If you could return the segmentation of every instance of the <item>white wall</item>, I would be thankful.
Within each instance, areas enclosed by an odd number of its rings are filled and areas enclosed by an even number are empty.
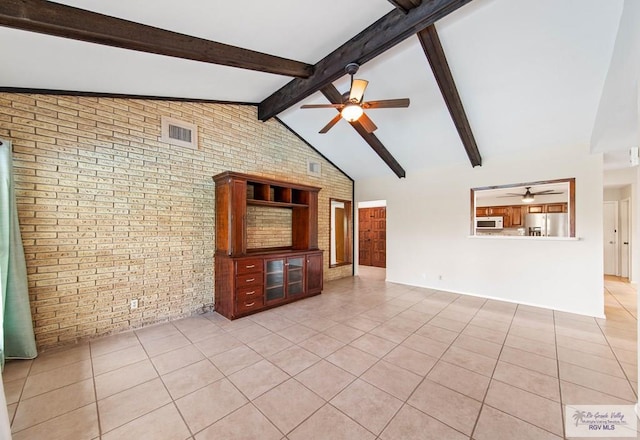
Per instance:
[[[386,207],[386,201],[384,200],[374,200],[368,201],[370,200],[366,201],[362,201],[357,204],[358,209],[361,208]]]
[[[631,147],[638,146],[637,125],[639,116],[637,103],[638,95],[637,81],[640,74],[640,28],[638,24],[640,20],[640,3],[636,0],[625,0],[611,60],[604,85],[591,138],[591,151],[598,152],[618,150],[627,150]]]
[[[406,179],[398,179],[389,173],[389,177],[357,181],[355,185],[355,200],[387,199],[387,281],[395,282],[487,297],[601,317],[604,310],[602,224],[602,154],[587,154],[587,146],[523,153],[486,161],[482,167],[472,168],[467,164],[446,168],[429,169],[420,174],[409,174]],[[579,240],[470,238],[470,188],[474,187],[576,177],[576,234]]]

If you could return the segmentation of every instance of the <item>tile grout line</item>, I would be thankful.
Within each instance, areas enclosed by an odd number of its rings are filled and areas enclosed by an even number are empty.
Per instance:
[[[403,402],[395,396],[382,389],[378,387],[374,384],[372,384],[365,380],[361,378],[364,374],[380,362],[386,354],[382,357],[381,357],[368,368],[364,372],[358,376],[354,375],[354,379],[344,386],[336,395],[332,396],[330,400],[325,400],[325,404],[323,405],[307,417],[302,421],[293,429],[289,432],[292,432],[299,426],[311,417],[316,413],[322,408],[328,405],[345,416],[364,429],[372,434],[377,438],[381,435],[405,404],[406,404],[409,397]],[[356,420],[351,417],[350,415],[345,413],[341,410],[333,405],[331,401],[352,384],[359,379],[364,381],[366,383],[382,392],[383,392],[401,401],[402,405],[395,411],[393,415],[384,427],[381,429],[380,434],[376,434]],[[348,371],[326,359],[327,357],[345,347],[349,346],[362,352],[376,357],[378,357],[356,347],[351,346],[351,343],[360,338],[366,335],[371,335],[371,331],[383,325],[387,321],[397,316],[402,312],[395,313],[391,318],[387,318],[386,321],[380,322],[377,325],[367,332],[363,332],[363,334],[347,343],[346,343],[341,347],[335,350],[329,354],[320,359],[328,362],[335,367],[347,372],[347,373],[352,374]],[[373,335],[391,342],[397,345],[394,349],[416,332],[417,330],[409,335],[403,339],[403,341],[399,343],[395,343],[395,341],[391,341],[385,338],[375,335]],[[374,309],[379,306],[385,303],[381,303],[367,310],[362,312],[357,315],[355,315],[356,317],[364,314],[368,311]],[[355,328],[350,326],[339,321],[338,323],[353,328]],[[299,374],[306,370],[306,369],[310,368],[314,365],[310,366],[298,373]],[[412,307],[409,307],[402,311],[404,312]],[[427,324],[423,323],[419,328],[423,328],[421,327]],[[306,340],[311,338],[308,338],[299,342],[303,342]],[[391,301],[397,297],[387,301],[387,302]],[[435,315],[429,319],[430,321]],[[324,334],[322,331],[318,333]],[[304,384],[300,384],[307,388]],[[362,330],[356,328],[356,330]],[[295,377],[291,377],[294,379],[295,381]],[[429,296],[433,295],[431,293]],[[329,335],[324,335],[329,337]],[[402,368],[401,366],[397,368]],[[312,390],[309,391],[313,392]]]
[[[58,388],[54,388],[50,390],[30,397],[22,400],[22,394],[23,396],[25,386],[33,365],[33,363],[29,366],[28,374],[25,378],[25,381],[21,389],[20,398],[19,398],[13,418],[10,423],[12,428],[21,402],[37,398],[51,392],[57,391],[69,386],[88,380],[89,378],[79,380]],[[18,431],[12,431],[12,434],[21,432],[54,420],[59,417],[66,415],[72,412],[98,402],[95,399],[95,386],[94,388],[94,401],[76,408],[64,412],[45,420],[40,421],[34,424],[28,426]],[[70,365],[87,361],[86,359],[84,360],[70,363],[35,374],[35,375],[44,374],[59,368],[63,368]],[[89,362],[91,363],[90,357]]]
[[[349,386],[359,379],[382,392],[386,393],[392,397],[397,399],[402,402],[399,408],[394,412],[392,416],[386,424],[381,429],[379,434],[374,434],[371,430],[364,426],[360,423],[347,414],[346,414],[338,408],[336,407],[328,401],[326,402],[338,411],[346,416],[362,427],[366,430],[374,435],[377,440],[380,436],[386,430],[389,425],[394,419],[403,407],[405,405],[409,405],[408,402],[411,396],[424,380],[428,371],[423,378],[416,386],[406,399],[403,401],[395,396],[373,384],[361,378],[364,374],[376,365],[381,362],[386,355],[394,349],[401,345],[404,342],[411,336],[415,334],[417,330],[421,328],[434,318],[437,314],[433,316],[427,321],[420,326],[419,328],[415,330],[403,339],[400,343],[396,343],[396,342],[377,335],[374,335],[370,332],[380,327],[390,320],[397,316],[404,311],[408,310],[416,304],[411,305],[413,306],[408,307],[401,312],[396,313],[391,317],[386,319],[385,321],[381,322],[376,326],[367,332],[364,332],[364,334],[353,340],[341,348],[348,346],[352,346],[351,347],[359,350],[370,355],[375,356],[370,353],[364,351],[350,345],[354,341],[365,335],[373,335],[391,342],[397,345],[387,353],[381,357],[368,368],[353,380],[347,385],[330,400],[332,400]],[[427,296],[423,300],[433,295],[433,291]],[[366,311],[356,315],[356,317],[364,314]],[[387,301],[387,302],[391,301],[397,297]],[[378,306],[368,309],[371,310]],[[339,368],[340,367],[332,363],[332,364]],[[453,430],[455,428],[449,427]],[[437,361],[433,364],[436,365]],[[401,369],[402,367],[397,366]],[[449,425],[444,424],[448,427]],[[459,433],[460,431],[455,430]],[[421,299],[418,303],[422,301]],[[331,362],[330,360],[326,362]],[[404,371],[409,371],[408,369]],[[429,371],[431,371],[432,367]],[[340,349],[336,350],[337,351]]]
[[[147,356],[147,358],[156,372],[157,375],[165,390],[169,396],[171,400],[171,404],[176,410],[180,416],[189,433],[191,434],[191,438],[194,438],[194,434],[191,428],[187,422],[166,385],[162,379],[162,377],[155,364],[150,360],[152,359],[146,349],[142,341],[136,332],[135,335],[137,339],[143,350]],[[146,413],[133,420],[135,420],[148,414],[154,411],[168,405],[164,405],[155,409],[148,413]],[[186,337],[175,325],[171,323],[166,323],[172,325],[179,333]],[[191,343],[194,346],[199,350],[197,346],[187,338]],[[134,421],[132,420],[126,423],[128,424]],[[162,353],[157,355],[159,356],[165,353]],[[143,383],[150,382],[148,381]],[[175,350],[171,350],[170,352]],[[120,425],[125,426],[126,425]]]
[[[99,410],[97,392],[96,381],[96,377],[93,364],[93,347],[89,341],[89,355],[91,370],[93,388],[94,400],[97,421],[98,427],[98,438],[101,438],[103,433],[102,430],[102,423]]]
[[[554,334],[554,344],[556,355],[556,368],[558,380],[558,386],[560,402],[561,420],[562,426],[562,430],[563,438],[566,438],[566,424],[564,415],[564,411],[565,403],[563,402],[562,383],[562,378],[560,372],[560,357],[558,347],[557,331],[556,322],[556,314],[554,310],[553,314]]]
[[[223,379],[223,378],[227,380],[247,401],[245,404],[225,415],[221,418],[212,422],[204,427],[199,431],[194,433],[184,419],[184,417],[178,407],[178,411],[183,419],[189,430],[192,434],[194,436],[209,428],[216,423],[232,414],[249,405],[250,405],[263,415],[282,435],[286,437],[287,433],[283,433],[281,429],[254,403],[255,399],[251,399],[243,393],[229,377],[230,376],[252,366],[261,361],[254,362],[252,364],[233,372],[228,375],[217,367],[210,358],[205,355],[200,349],[200,348],[196,346],[197,349],[204,355],[205,359],[209,361],[224,377],[213,382],[213,383],[217,382]],[[290,378],[286,380],[295,379],[295,378],[270,361],[264,356],[257,352],[244,341],[239,340],[242,344],[242,346],[246,347],[250,350],[255,353],[263,359],[269,362],[279,369]],[[256,399],[262,396],[272,390],[286,381],[285,381],[263,392],[263,393],[256,397]],[[270,331],[270,334],[278,334],[272,331],[248,317],[254,324],[266,329]],[[188,394],[187,395],[191,394],[212,384],[208,384],[195,390]],[[226,353],[234,349],[234,347],[230,349],[217,354]],[[285,350],[291,346],[290,346],[272,354],[276,354],[280,352]],[[169,394],[172,398],[172,401],[177,408],[175,401],[169,392]],[[315,414],[322,406],[312,413]],[[297,346],[297,344],[293,342],[292,346]],[[307,420],[308,417],[303,420],[300,424]],[[192,341],[192,345],[196,345]],[[227,332],[228,335],[231,332]],[[184,395],[180,398],[185,397]],[[305,384],[300,384],[303,386]],[[309,391],[313,393],[310,389]],[[233,337],[233,335],[229,335]],[[297,379],[296,382],[301,383],[297,381]],[[307,367],[310,368],[311,366]],[[235,347],[236,348],[240,347]]]
[[[638,394],[632,385],[630,379],[627,374],[626,370],[622,367],[621,362],[617,355],[606,334],[602,328],[599,322],[598,323],[596,319],[596,324],[600,330],[600,331],[607,342],[607,345],[611,351],[620,369],[624,375],[624,377],[628,383],[629,386],[637,401],[638,399]]]
[[[436,358],[436,362],[434,364],[419,382],[403,403],[403,406],[407,405],[434,419],[453,430],[462,434],[468,435],[453,427],[441,420],[422,411],[409,403],[409,401],[420,386],[427,380],[429,374],[455,342],[462,333],[468,326],[473,319],[487,302],[487,298],[483,302],[481,307],[476,310],[472,317],[458,333],[458,334],[449,344],[447,348],[440,356]],[[457,298],[450,302],[427,321],[403,340],[399,345],[406,341],[409,337],[417,333],[418,330],[422,328],[450,306],[461,297],[459,295]],[[381,431],[381,434],[390,424],[402,407],[402,405]],[[457,393],[457,391],[443,385],[440,385],[446,388]],[[429,324],[439,328],[443,328],[433,324]],[[472,438],[470,434],[468,438]],[[425,336],[425,338],[430,339],[430,338]],[[433,296],[433,293],[429,296]],[[445,330],[450,330],[445,328],[444,328]],[[439,342],[441,341],[433,340]]]
[[[513,414],[508,413],[501,409],[493,407],[489,404],[485,403],[486,396],[488,392],[490,385],[488,385],[482,404],[482,409],[486,406],[496,410],[518,420],[528,425],[530,425],[549,433],[557,437],[557,434],[545,428],[539,426],[529,421],[523,419]],[[562,404],[552,400],[533,392],[528,391],[520,388],[522,390],[529,393],[541,398],[548,400],[555,404]],[[512,321],[507,332],[508,337],[508,332],[512,326],[513,320],[515,320],[517,314],[517,310],[520,305],[518,304],[512,318]],[[493,374],[495,374],[495,369],[492,375],[490,384],[494,380],[498,382],[503,382],[493,378]],[[564,437],[564,425],[563,427],[563,439]],[[560,383],[560,380],[558,376],[558,383]],[[477,420],[479,422],[480,413]],[[503,344],[502,348],[504,348],[505,345]],[[521,351],[526,351],[525,349]],[[539,374],[544,374],[543,372]],[[497,362],[496,367],[497,369]],[[474,429],[475,432],[475,426]],[[506,342],[506,337],[505,340]],[[535,354],[537,353],[532,353]],[[547,356],[542,356],[545,357]],[[498,361],[499,363],[499,358]],[[511,364],[514,365],[516,364]],[[551,377],[553,376],[548,376]]]
[[[515,319],[518,310],[518,306],[517,304],[512,314],[502,345],[501,343],[500,351],[498,355],[488,384],[481,402],[481,405],[470,435],[469,437],[473,438],[479,422],[481,416],[485,406],[485,401],[491,387],[491,383],[493,382],[495,373],[503,350],[511,328]]]
[[[27,374],[24,378],[24,382],[21,387],[20,394],[16,403],[16,408],[10,421],[10,427],[12,427],[16,416],[20,407],[20,405],[22,401],[22,396],[24,392],[25,387],[35,360],[31,360],[31,361],[27,370]]]
[[[626,305],[622,303],[614,293],[612,293],[610,289],[605,286],[604,291],[605,289],[605,293],[608,293],[612,298],[616,300],[616,301],[620,306],[623,309],[632,317],[637,321],[637,314],[634,315],[631,311],[627,309]]]

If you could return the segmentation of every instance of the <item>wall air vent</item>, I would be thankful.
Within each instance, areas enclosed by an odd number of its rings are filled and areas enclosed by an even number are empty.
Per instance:
[[[321,177],[321,166],[320,162],[318,162],[308,159],[307,162],[307,174],[309,175]]]
[[[194,124],[168,117],[163,116],[161,119],[161,134],[160,141],[173,145],[185,147],[198,150],[198,127]]]

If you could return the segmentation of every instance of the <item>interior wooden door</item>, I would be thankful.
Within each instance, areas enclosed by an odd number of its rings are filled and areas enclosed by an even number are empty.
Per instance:
[[[372,214],[373,214],[371,227],[372,233],[372,266],[384,268],[386,267],[386,207],[380,207],[378,208],[372,208]]]
[[[362,208],[358,210],[359,240],[359,264],[370,266],[372,265],[372,254],[371,249],[372,245],[371,238],[371,217],[370,208]]]
[[[378,267],[386,267],[386,207],[376,207],[374,208],[363,208],[359,209],[359,264]]]

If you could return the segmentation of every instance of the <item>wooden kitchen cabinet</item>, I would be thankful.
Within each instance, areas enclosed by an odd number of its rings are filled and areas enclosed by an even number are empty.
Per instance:
[[[510,211],[510,207],[508,206],[498,206],[496,207],[490,207],[489,210],[491,216],[504,216],[509,215]]]
[[[503,227],[507,228],[521,225],[522,221],[520,207],[516,206],[495,206],[491,207],[476,207],[476,217],[490,216],[501,217],[503,218]]]
[[[509,214],[510,206],[492,206],[488,207],[476,207],[476,217],[491,216],[504,216]]]
[[[320,188],[284,182],[232,172],[225,172],[214,177],[216,188],[216,223],[215,286],[215,310],[230,320],[309,296],[321,293],[323,285],[323,253],[318,248],[318,193]],[[291,210],[290,246],[271,248],[247,248],[247,206]]]
[[[554,204],[548,204],[526,205],[526,213],[564,213],[568,212],[568,203],[556,203]]]
[[[496,207],[489,207],[490,216],[503,217],[503,228],[507,228],[511,227],[511,206],[500,206]]]
[[[546,207],[546,212],[549,213],[564,213],[568,212],[568,204],[566,203],[558,203],[556,204],[547,204]]]
[[[501,206],[482,206],[476,208],[476,217],[503,217],[503,226],[506,228],[518,228],[524,226],[524,216],[529,213],[538,212],[566,212],[566,202],[565,204],[564,211],[546,211],[546,205],[523,205]],[[552,207],[557,205],[548,205]],[[560,208],[552,208],[555,209],[562,209]]]
[[[512,206],[511,209],[510,221],[511,227],[520,227],[524,225],[523,212],[522,207],[520,206]]]
[[[567,212],[567,203],[559,203],[557,204],[516,205],[508,206],[501,206],[479,207],[476,208],[476,217],[487,216],[499,216],[503,217],[503,224],[504,228],[515,228],[524,226],[524,218],[527,213],[550,213]]]
[[[543,213],[545,212],[545,208],[544,205],[527,205],[525,208],[527,213]]]

